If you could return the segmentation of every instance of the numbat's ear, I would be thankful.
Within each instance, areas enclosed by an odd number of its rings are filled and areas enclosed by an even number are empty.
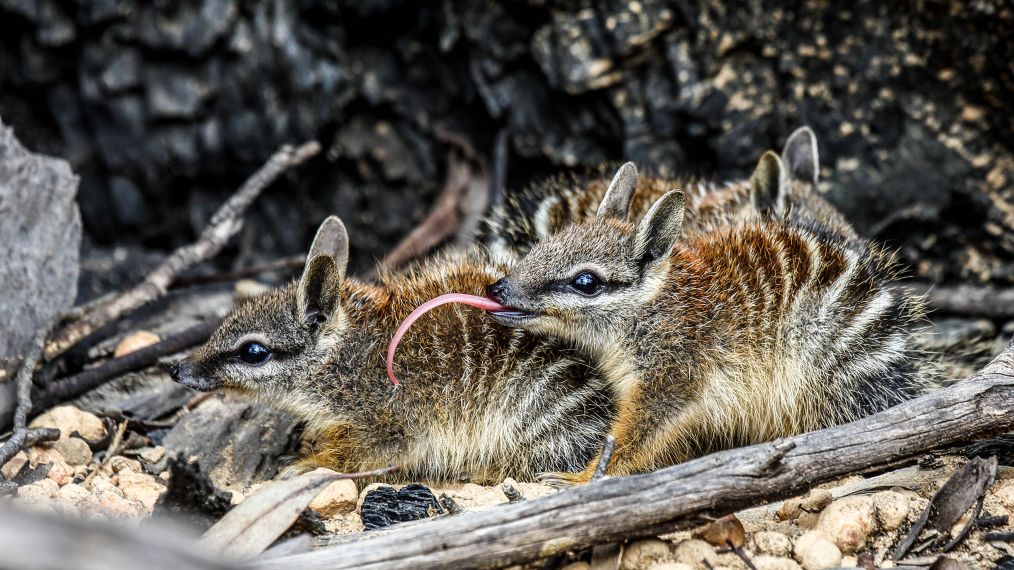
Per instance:
[[[637,170],[632,162],[627,162],[618,169],[604,196],[597,212],[597,217],[611,217],[621,220],[626,220],[628,209],[637,185]]]
[[[782,208],[786,184],[783,177],[783,167],[781,159],[773,152],[769,150],[764,153],[760,159],[755,170],[750,179],[750,191],[752,203],[758,212],[770,211],[775,212],[780,212]]]
[[[816,137],[811,127],[805,126],[793,132],[788,139],[782,153],[782,160],[788,175],[792,179],[816,185],[818,181],[819,169],[819,157]]]
[[[686,196],[681,190],[671,190],[654,203],[638,226],[635,238],[635,251],[638,258],[646,260],[650,262],[661,259],[667,255],[673,246],[681,231],[685,210]]]
[[[320,225],[310,249],[304,271],[297,290],[297,306],[298,316],[302,321],[315,324],[323,323],[333,317],[339,306],[341,284],[345,277],[348,264],[348,234],[343,224],[336,216],[330,216]]]

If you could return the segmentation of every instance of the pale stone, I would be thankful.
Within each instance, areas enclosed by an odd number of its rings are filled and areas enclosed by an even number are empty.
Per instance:
[[[161,446],[145,447],[139,452],[139,456],[145,463],[152,464],[159,463],[165,455],[166,449]]]
[[[79,438],[73,437],[62,438],[53,444],[53,448],[61,454],[68,464],[75,467],[90,464],[93,454],[90,448],[86,442]]]
[[[683,541],[677,545],[674,551],[673,556],[676,562],[687,564],[697,569],[705,569],[709,566],[715,567],[717,556],[712,546],[703,540],[693,539]]]
[[[49,463],[51,465],[47,477],[60,485],[68,484],[74,477],[74,469],[68,464],[60,453],[54,449],[46,447],[33,447],[28,450],[28,458],[32,466]]]
[[[89,486],[92,494],[99,494],[105,492],[109,492],[123,497],[123,492],[111,482],[112,481],[103,475],[97,474],[90,482]]]
[[[865,496],[852,496],[840,499],[832,503],[823,510],[817,523],[817,528],[825,533],[843,553],[849,554],[855,552],[864,546],[868,538],[877,528],[873,497]]]
[[[819,512],[831,503],[833,498],[832,493],[825,489],[813,489],[801,499],[800,504],[801,510],[813,513]]]
[[[45,427],[51,427],[59,429],[61,433],[60,438],[69,438],[75,430],[83,437],[91,441],[100,440],[105,434],[105,429],[101,420],[93,414],[80,410],[73,406],[66,405],[53,408],[37,417],[28,426],[32,428]]]
[[[120,472],[118,479],[118,486],[125,498],[139,501],[145,508],[148,513],[152,511],[156,502],[161,494],[166,489],[163,485],[156,481],[155,477],[150,475],[125,470]]]
[[[159,336],[151,331],[142,330],[129,333],[119,342],[114,350],[114,357],[118,358],[130,353],[155,344],[161,341]]]
[[[309,503],[308,508],[325,518],[345,515],[355,511],[359,494],[355,482],[349,479],[333,481],[326,487]],[[330,469],[319,468],[312,473],[336,473]]]
[[[241,279],[234,284],[234,293],[237,300],[245,300],[253,298],[263,294],[272,288],[253,279]]]
[[[645,539],[632,542],[624,547],[620,564],[620,570],[645,570],[650,567],[653,563],[665,561],[671,559],[671,552],[669,544],[659,539]]]
[[[793,554],[805,570],[819,570],[839,566],[842,556],[840,550],[823,531],[810,531],[797,538]]]
[[[878,521],[883,529],[888,530],[894,530],[898,528],[907,520],[909,513],[909,500],[902,494],[892,491],[884,491],[872,495]]]
[[[108,464],[114,473],[118,474],[127,471],[138,473],[143,472],[143,469],[139,461],[122,456],[115,456],[110,459]]]
[[[15,476],[28,461],[28,456],[24,451],[20,451],[0,468],[0,471],[5,479],[9,480]]]
[[[649,567],[649,570],[694,570],[694,568],[687,564],[679,562],[664,562],[660,563],[656,563]]]
[[[790,554],[792,549],[791,542],[788,537],[781,533],[772,531],[758,531],[752,536],[755,551],[759,553],[774,556],[786,556]]]
[[[53,479],[45,478],[30,484],[21,486],[18,490],[15,500],[18,504],[27,505],[33,505],[50,503],[59,491],[59,486]]]
[[[59,489],[59,496],[63,499],[75,503],[75,504],[90,495],[89,491],[80,485],[73,483],[65,485]]]

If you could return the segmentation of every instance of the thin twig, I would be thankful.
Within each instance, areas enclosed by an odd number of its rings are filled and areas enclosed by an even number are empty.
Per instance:
[[[284,271],[303,267],[305,260],[305,255],[295,255],[277,259],[260,265],[229,271],[225,271],[207,274],[187,275],[181,275],[172,283],[171,288],[175,288],[203,284],[232,281],[260,274]]]
[[[467,233],[471,231],[471,226],[477,226],[479,218],[488,204],[490,189],[488,170],[482,162],[470,162],[453,151],[448,153],[447,170],[443,187],[427,217],[400,242],[364,277],[368,279],[375,277],[382,271],[396,268],[423,255],[439,244],[463,230]],[[463,151],[467,156],[469,151]]]
[[[242,227],[242,216],[247,208],[269,184],[285,171],[305,161],[318,153],[321,146],[316,142],[310,142],[295,148],[286,145],[277,152],[256,172],[217,210],[197,241],[176,250],[138,285],[127,291],[107,299],[93,306],[84,314],[57,332],[45,347],[44,354],[47,360],[51,360],[64,352],[83,338],[109,323],[138,308],[164,295],[170,285],[181,272],[217,254],[221,249]]]
[[[33,384],[32,379],[43,350],[43,346],[50,331],[61,319],[61,315],[55,318],[49,325],[41,327],[36,333],[28,353],[22,363],[16,379],[17,403],[13,419],[12,435],[0,448],[0,465],[4,465],[24,447],[42,441],[51,441],[59,438],[60,434],[59,430],[51,428],[27,429],[26,425],[28,416],[32,408],[31,393]],[[0,495],[12,490],[10,485],[1,485],[6,481],[0,473]]]
[[[125,373],[146,368],[156,363],[161,357],[173,354],[206,341],[221,324],[223,319],[215,318],[203,322],[154,344],[137,350],[120,357],[109,360],[100,365],[51,383],[38,397],[39,405],[44,408],[77,396]]]
[[[603,478],[607,468],[615,449],[615,439],[613,435],[608,435],[605,440],[602,451],[600,455],[599,461],[593,473],[591,480],[597,480]]]

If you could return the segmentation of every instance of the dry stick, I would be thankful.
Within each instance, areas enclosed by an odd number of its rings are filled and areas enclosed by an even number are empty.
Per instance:
[[[814,485],[875,465],[880,465],[987,434],[1010,430],[1014,421],[1014,347],[1010,346],[974,377],[852,423],[753,446],[721,452],[641,476],[607,478],[550,496],[403,528],[379,531],[364,539],[337,539],[330,543],[341,546],[255,563],[257,569],[298,567],[307,570],[341,568],[454,568],[519,564],[564,552],[640,536],[651,536],[696,524],[706,516],[712,518],[798,494]]]
[[[120,357],[108,360],[102,364],[52,383],[36,398],[41,409],[77,396],[125,373],[146,368],[156,363],[160,357],[174,354],[192,346],[205,342],[221,324],[224,319],[214,318],[198,324],[152,345],[137,350]]]
[[[172,288],[182,287],[203,284],[231,281],[261,274],[289,270],[303,267],[305,263],[305,255],[295,255],[276,259],[260,265],[233,270],[207,274],[189,275],[181,275],[170,284]]]
[[[59,438],[60,434],[59,429],[49,428],[41,428],[30,430],[26,428],[27,417],[32,408],[31,393],[33,384],[32,379],[37,365],[42,353],[44,344],[49,332],[60,319],[59,315],[50,325],[44,326],[37,331],[29,351],[22,363],[16,379],[17,403],[13,420],[12,435],[0,448],[0,465],[4,465],[25,446],[29,446],[41,441],[51,441]],[[12,490],[12,486],[6,482],[0,473],[0,495],[6,494]]]
[[[170,285],[179,273],[215,255],[241,229],[243,212],[262,191],[282,173],[316,155],[320,149],[318,142],[308,142],[295,149],[287,145],[279,150],[232,195],[215,213],[197,241],[176,250],[138,285],[127,291],[116,295],[92,307],[82,316],[57,332],[46,346],[44,352],[46,360],[51,360],[64,352],[86,336],[126,314],[164,295]]]
[[[1005,319],[1014,318],[1014,288],[1001,289],[993,287],[969,285],[947,286],[938,286],[922,283],[904,283],[903,287],[910,292],[926,296],[927,304],[931,310],[941,313],[995,319]]]
[[[376,276],[382,271],[396,268],[424,254],[459,231],[466,222],[481,215],[482,208],[475,207],[477,190],[475,182],[476,177],[486,178],[483,167],[474,165],[452,152],[448,156],[448,167],[443,187],[427,217],[400,242],[370,271],[364,277],[368,279]],[[482,189],[488,196],[489,190],[488,182]],[[473,170],[477,168],[481,171],[477,176]]]

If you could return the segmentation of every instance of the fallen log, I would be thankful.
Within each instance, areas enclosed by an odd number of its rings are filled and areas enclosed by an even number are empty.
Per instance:
[[[328,548],[253,563],[255,568],[268,569],[298,567],[304,570],[350,568],[458,568],[517,564],[545,558],[562,552],[685,528],[745,508],[793,496],[817,484],[874,466],[916,456],[932,449],[952,445],[979,436],[1011,429],[1014,424],[1014,344],[977,374],[951,386],[852,423],[753,446],[721,452],[649,474],[630,477],[604,479],[545,498],[525,501],[482,512],[468,513],[439,520],[334,540]]]

